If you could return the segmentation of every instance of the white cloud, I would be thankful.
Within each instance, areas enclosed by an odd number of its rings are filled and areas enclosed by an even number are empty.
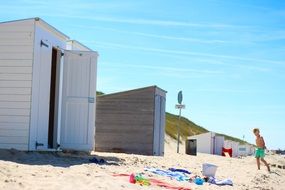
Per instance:
[[[106,47],[117,48],[122,48],[138,50],[150,52],[166,54],[186,55],[195,56],[205,57],[212,58],[217,58],[235,60],[244,61],[257,63],[259,62],[263,63],[274,64],[278,65],[285,66],[285,61],[278,61],[266,59],[260,59],[252,58],[237,56],[226,55],[216,54],[205,53],[197,52],[186,51],[176,50],[165,49],[155,48],[144,47],[127,45],[123,44],[112,43],[106,42],[101,42],[97,41],[95,44],[94,42],[92,43],[98,46],[102,45]],[[248,66],[254,68],[254,66],[249,66],[251,65]],[[91,43],[93,42],[89,42],[87,43]]]
[[[232,43],[239,44],[244,42],[236,41],[230,41],[215,39],[206,39],[194,38],[184,37],[180,37],[165,35],[156,34],[143,32],[139,32],[123,30],[119,30],[119,29],[103,27],[93,26],[87,25],[89,26],[77,25],[71,25],[70,27],[78,28],[91,29],[98,29],[121,33],[135,35],[146,37],[161,39],[170,40],[180,41],[187,42],[195,43],[208,44],[225,44]]]

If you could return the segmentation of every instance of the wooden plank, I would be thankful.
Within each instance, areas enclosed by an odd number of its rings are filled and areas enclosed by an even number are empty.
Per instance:
[[[16,45],[23,46],[32,46],[33,44],[33,42],[28,40],[14,41],[9,41],[5,40],[7,41],[0,41],[0,46],[18,46]]]
[[[1,129],[0,127],[0,136],[5,137],[28,137],[29,133],[29,130],[27,129],[18,130],[8,129]]]
[[[14,109],[0,108],[0,115],[5,116],[29,116],[30,114],[30,109]]]
[[[29,128],[29,123],[18,123],[11,122],[7,123],[0,123],[0,129],[15,130],[28,130]]]
[[[5,53],[15,53],[19,52],[26,53],[33,53],[33,45],[31,44],[29,45],[0,45],[0,52]]]
[[[1,123],[6,123],[7,121],[7,123],[11,122],[18,123],[29,123],[29,121],[30,117],[26,116],[1,116],[0,114],[0,123],[3,122]]]
[[[112,133],[105,133],[101,132],[96,139],[99,144],[99,142],[98,141],[107,143],[111,145],[112,143],[119,142],[127,144],[131,143],[140,144],[152,144],[152,139],[153,137],[151,135],[152,132],[146,132],[142,134],[140,133],[127,133],[123,134],[123,133],[118,134]]]
[[[112,146],[104,144],[95,144],[95,149],[96,151],[109,152],[121,152],[125,153],[138,154],[143,155],[141,154],[148,155],[153,155],[152,148],[152,144],[147,144],[149,145],[143,144],[131,144],[127,145],[123,144],[120,144],[120,142],[117,143],[112,145]]]
[[[29,95],[0,95],[0,102],[6,101],[11,102],[30,102],[31,98],[31,96]]]
[[[149,150],[152,151],[152,144],[143,144],[135,143],[137,144],[131,143],[133,144],[127,144],[119,142],[116,142],[116,144],[108,145],[110,144],[95,144],[95,148],[96,152],[98,147],[99,148],[100,146],[101,151],[104,151],[103,148],[106,150],[119,149],[125,150],[126,153],[127,151],[128,150],[135,150],[139,152],[140,153],[142,153]]]
[[[148,148],[147,150],[146,148],[142,149],[137,147],[127,147],[129,148],[124,147],[120,148],[119,147],[115,148],[117,147],[110,148],[112,147],[100,146],[96,146],[95,149],[98,152],[108,152],[125,153],[135,154],[144,155],[153,155],[152,149]]]
[[[28,145],[27,143],[17,144],[0,143],[0,149],[13,149],[11,148],[19,150],[24,150],[22,151],[28,150]]]
[[[16,108],[23,109],[30,109],[31,103],[29,102],[0,102],[0,108],[7,108],[14,109],[12,108],[18,109]]]
[[[26,137],[11,137],[1,136],[1,133],[0,135],[0,145],[1,143],[10,144],[28,144],[28,136]]]
[[[28,59],[32,60],[33,58],[33,54],[31,53],[20,52],[16,52],[10,53],[11,52],[6,53],[0,52],[0,58],[1,60],[12,59]],[[1,45],[1,41],[0,43]]]
[[[18,87],[21,88],[31,88],[32,84],[31,85],[31,81],[0,81],[0,88],[4,87],[5,88],[11,87],[12,88]]]
[[[30,95],[31,93],[31,88],[0,88],[0,93],[1,95],[4,94],[2,95],[6,94],[11,95],[9,94],[20,95]]]
[[[0,32],[32,32],[34,29],[34,23],[35,21],[31,19],[32,20],[26,20],[11,22],[1,23],[0,26]]]
[[[34,33],[31,31],[1,31],[0,29],[0,40],[23,40],[21,39],[33,40],[34,36]]]
[[[106,111],[98,110],[96,111],[98,111],[102,117],[99,117],[103,119],[112,117],[112,118],[120,120],[124,120],[124,118],[129,118],[129,119],[134,120],[136,119],[143,120],[143,118],[147,118],[148,119],[153,118],[153,111],[141,111],[141,115],[137,114],[138,111],[132,108],[130,112],[125,111],[119,112],[119,110],[115,111],[111,110],[113,111],[108,112],[106,109]],[[122,116],[124,117],[123,119]],[[99,113],[98,114],[99,116]]]
[[[4,80],[3,81],[7,80],[10,81],[8,80],[12,81],[16,80],[27,81],[31,81],[32,79],[32,74],[13,74],[7,73],[9,74],[0,73],[0,80]]]
[[[0,67],[0,73],[3,74],[31,74],[32,72],[32,67],[9,67],[3,66],[5,67]]]
[[[6,66],[7,67],[13,67],[17,66],[22,67],[20,66],[25,67],[29,66],[32,67],[33,61],[31,60],[23,60],[11,59],[1,60],[0,58],[0,67]]]
[[[136,124],[138,125],[124,127],[116,125],[104,125],[104,128],[100,127],[96,127],[96,133],[100,134],[101,135],[103,133],[111,133],[118,134],[122,133],[129,134],[133,133],[138,134],[144,133],[146,130],[146,128],[152,128],[152,125],[148,126],[143,126]]]

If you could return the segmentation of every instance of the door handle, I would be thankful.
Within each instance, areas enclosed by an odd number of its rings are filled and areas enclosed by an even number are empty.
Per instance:
[[[94,97],[88,97],[88,103],[94,103],[95,99]]]

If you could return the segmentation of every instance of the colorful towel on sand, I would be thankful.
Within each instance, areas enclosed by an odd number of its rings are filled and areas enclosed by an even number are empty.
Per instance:
[[[159,169],[155,168],[151,168],[147,167],[143,169],[146,171],[148,171],[158,175],[169,177],[177,180],[178,181],[189,181],[190,178],[186,175],[184,174],[186,173],[176,171],[164,170]]]
[[[208,182],[209,183],[217,185],[228,185],[233,186],[233,184],[232,180],[228,179],[219,180],[213,177],[209,177]]]
[[[174,190],[191,190],[190,188],[180,187],[174,186],[168,183],[155,179],[150,179],[151,184],[154,184],[158,186],[163,187],[167,189]]]
[[[149,181],[150,183],[150,185],[155,185],[160,187],[164,187],[165,189],[174,190],[192,190],[189,188],[182,187],[176,186],[174,186],[168,183],[164,182],[163,181],[152,178],[146,179],[147,178],[142,178]],[[134,177],[133,175],[135,174],[128,175],[130,174],[113,174],[114,177],[118,177],[120,176],[125,177],[129,177],[130,179],[129,178],[130,183],[134,183],[132,178]]]

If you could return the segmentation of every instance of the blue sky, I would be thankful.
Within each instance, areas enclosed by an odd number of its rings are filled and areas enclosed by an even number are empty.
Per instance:
[[[97,1],[93,0],[85,1],[63,1],[16,0],[1,2],[0,21],[19,19],[33,17],[40,17],[72,38],[82,42],[100,53],[98,69],[98,90],[108,93],[152,85],[156,85],[168,91],[167,98],[167,112],[177,113],[174,107],[177,101],[177,92],[183,89],[185,108],[182,114],[198,124],[210,130],[232,135],[241,138],[244,134],[247,141],[254,142],[252,128],[259,127],[267,142],[268,148],[285,148],[285,87],[285,1],[257,0],[245,1],[233,0],[229,1],[215,0],[196,1],[192,0],[169,1],[165,0],[152,0],[136,1],[132,0],[110,1]]]

